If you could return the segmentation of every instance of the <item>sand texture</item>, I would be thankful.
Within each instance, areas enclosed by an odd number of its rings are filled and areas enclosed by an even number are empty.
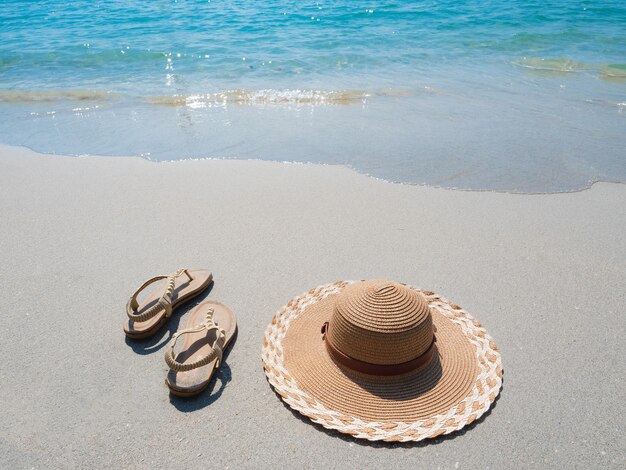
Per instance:
[[[22,148],[0,147],[0,321],[1,385],[0,468],[21,468],[622,468],[626,467],[626,314],[626,185],[602,183],[579,193],[528,196],[485,192],[468,192],[389,184],[363,176],[345,168],[252,161],[185,161],[157,164],[136,158],[116,158],[43,156]],[[484,324],[501,349],[505,375],[502,394],[489,415],[465,431],[419,445],[370,444],[324,430],[288,410],[268,385],[260,362],[264,328],[279,307],[310,288],[339,279],[389,278],[435,291],[462,306]],[[164,383],[167,370],[163,357],[168,340],[193,306],[206,298],[226,303],[239,317],[239,335],[215,381],[201,397],[193,401],[171,398]],[[128,296],[149,276],[168,273],[180,267],[211,269],[215,280],[212,290],[177,312],[156,338],[143,342],[126,341],[122,328]]]

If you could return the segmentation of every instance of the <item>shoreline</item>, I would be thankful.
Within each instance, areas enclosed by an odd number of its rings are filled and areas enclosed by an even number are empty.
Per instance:
[[[624,143],[621,86],[574,75],[547,77],[518,75],[505,68],[485,83],[482,69],[472,69],[465,81],[458,81],[461,71],[451,77],[442,72],[415,78],[411,83],[399,79],[385,84],[362,86],[358,83],[324,86],[323,82],[295,85],[287,83],[253,83],[246,88],[221,91],[213,85],[193,82],[165,88],[149,100],[140,94],[127,99],[122,90],[112,87],[111,92],[123,93],[116,98],[75,102],[66,100],[0,103],[6,115],[0,127],[0,142],[12,145],[24,145],[40,152],[67,155],[140,156],[159,161],[187,158],[258,158],[269,161],[290,161],[349,166],[358,172],[392,182],[461,189],[512,192],[524,194],[570,192],[587,188],[593,181],[626,182],[626,169],[622,160]],[[76,94],[90,96],[88,91],[75,90]]]
[[[621,313],[626,302],[626,185],[600,183],[583,192],[533,195],[446,190],[381,182],[343,167],[282,164],[264,161],[216,160],[157,165],[140,158],[80,158],[38,154],[24,148],[0,146],[0,275],[5,295],[0,323],[8,339],[0,344],[0,354],[13,359],[0,365],[4,396],[0,408],[6,423],[0,431],[0,467],[128,467],[139,468],[194,467],[207,462],[226,468],[294,468],[306,463],[319,468],[437,467],[446,468],[523,467],[622,468],[626,458],[621,430],[626,427],[626,416],[615,411],[626,399],[626,324]],[[488,416],[461,432],[416,445],[388,445],[356,441],[325,430],[290,412],[268,384],[260,362],[263,334],[274,313],[295,296],[333,280],[387,278],[434,291],[466,309],[487,329],[502,353],[505,386]],[[163,381],[168,369],[162,357],[174,332],[184,325],[192,306],[206,299],[226,303],[238,316],[239,334],[212,386],[194,401],[171,398]],[[133,290],[149,277],[182,267],[211,269],[215,285],[188,307],[181,308],[154,338],[142,343],[126,340],[123,333],[124,307]]]
[[[150,163],[161,164],[190,162],[217,161],[258,162],[266,162],[271,164],[305,166],[315,166],[335,168],[343,168],[351,171],[358,175],[364,176],[373,180],[388,184],[451,191],[456,191],[474,193],[490,193],[529,196],[571,194],[587,191],[597,184],[626,185],[626,181],[613,181],[597,180],[590,182],[588,186],[577,189],[546,192],[528,192],[512,190],[484,189],[477,189],[439,186],[426,183],[414,183],[389,180],[366,173],[346,164],[336,164],[330,163],[269,160],[258,158],[201,157],[193,158],[184,158],[173,160],[155,160],[143,155],[130,155],[66,154],[40,152],[24,145],[15,145],[0,143],[0,154],[13,151],[26,150],[38,155],[51,157],[87,159],[91,158],[134,159],[144,160]]]

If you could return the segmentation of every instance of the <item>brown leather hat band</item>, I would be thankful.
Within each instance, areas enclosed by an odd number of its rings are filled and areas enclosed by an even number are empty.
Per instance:
[[[328,321],[322,327],[323,340],[325,341],[326,348],[330,356],[338,363],[352,370],[370,375],[389,376],[404,374],[415,370],[429,362],[433,355],[436,338],[433,335],[433,340],[430,346],[424,353],[413,360],[398,364],[388,365],[374,364],[361,361],[348,356],[335,348],[330,341],[326,341],[326,335],[328,328]]]

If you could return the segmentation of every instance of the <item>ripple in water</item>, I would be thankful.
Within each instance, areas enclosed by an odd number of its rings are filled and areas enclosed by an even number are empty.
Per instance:
[[[464,188],[536,192],[577,190],[599,180],[626,181],[624,114],[626,83],[626,3],[614,0],[581,3],[562,0],[530,2],[456,0],[401,2],[367,0],[357,4],[344,0],[309,2],[244,0],[236,2],[111,0],[106,2],[45,0],[40,2],[5,2],[0,11],[0,142],[27,146],[40,151],[72,154],[147,155],[156,160],[204,157],[251,158],[341,164],[390,181]]]

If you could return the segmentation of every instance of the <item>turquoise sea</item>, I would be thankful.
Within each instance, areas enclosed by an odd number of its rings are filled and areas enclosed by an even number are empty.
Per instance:
[[[153,160],[196,158],[258,159],[347,165],[360,172],[391,181],[456,188],[524,192],[579,191],[596,181],[626,181],[626,2],[549,0],[348,1],[89,0],[12,1],[0,3],[0,143],[26,146],[42,152],[77,155],[141,156]]]

